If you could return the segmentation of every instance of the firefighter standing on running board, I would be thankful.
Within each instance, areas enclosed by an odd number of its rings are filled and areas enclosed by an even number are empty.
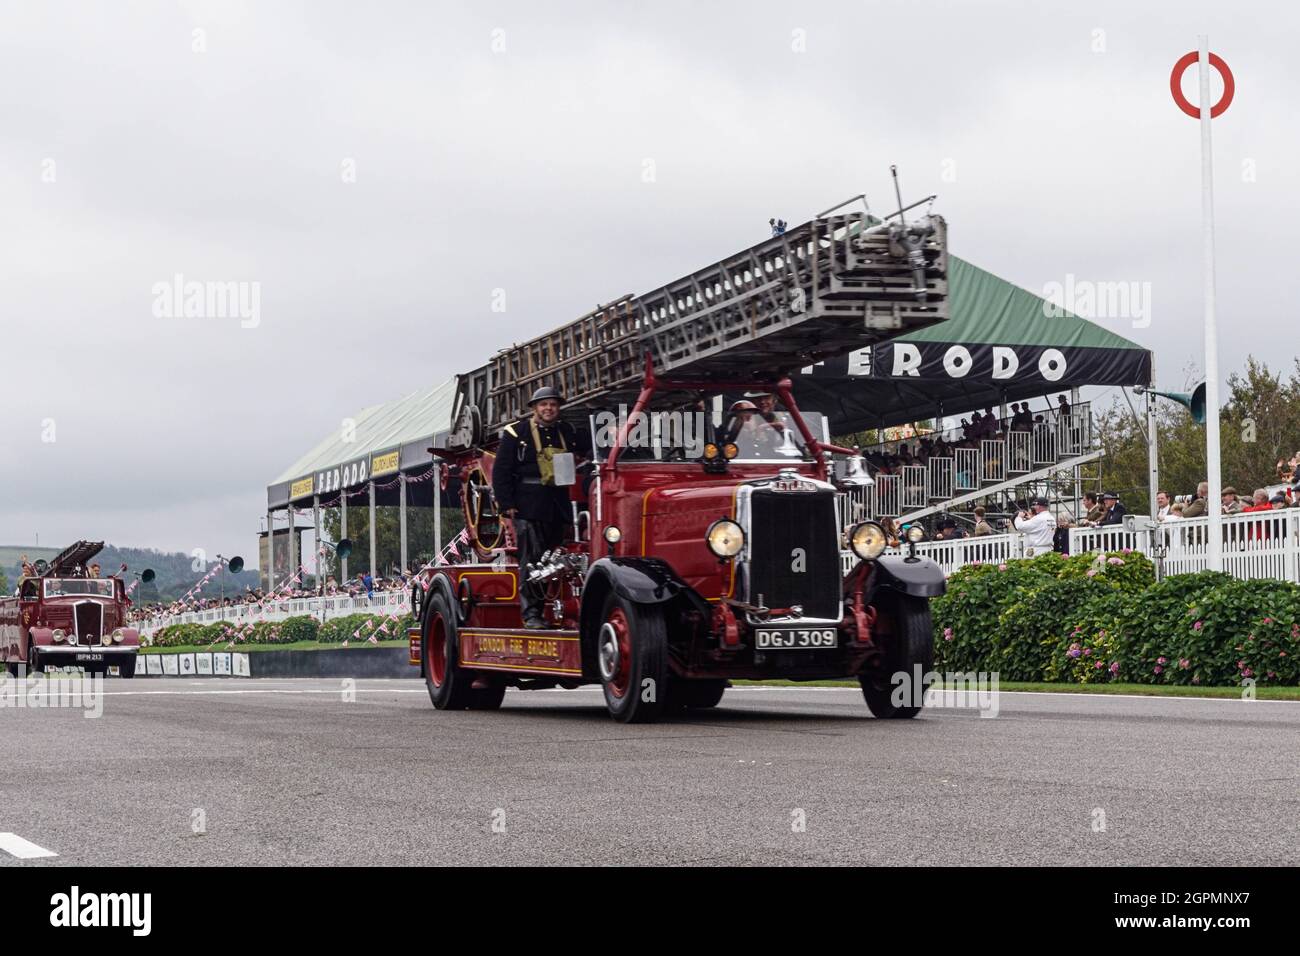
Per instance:
[[[562,466],[572,464],[572,456],[590,457],[589,441],[570,425],[558,419],[563,396],[553,387],[541,387],[535,392],[528,403],[533,413],[503,427],[492,471],[493,491],[500,513],[513,521],[517,561],[520,571],[520,602],[524,626],[531,629],[547,627],[542,616],[544,595],[542,586],[526,582],[529,568],[544,552],[563,544],[565,528],[571,523],[569,488],[555,482],[557,458],[568,455],[570,460],[557,462]]]

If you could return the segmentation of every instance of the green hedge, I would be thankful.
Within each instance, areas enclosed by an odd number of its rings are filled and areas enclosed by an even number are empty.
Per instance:
[[[1300,682],[1300,586],[1271,580],[1243,581],[1212,572],[1173,576],[1155,584],[1153,563],[1139,552],[1063,557],[1054,553],[1000,564],[963,567],[949,579],[948,593],[933,602],[937,665],[951,671],[997,671],[1003,680],[1093,683],[1107,681],[1184,685],[1296,684]]]

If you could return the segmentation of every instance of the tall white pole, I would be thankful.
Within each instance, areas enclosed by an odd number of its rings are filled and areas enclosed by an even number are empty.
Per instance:
[[[1202,158],[1202,180],[1205,364],[1206,386],[1206,424],[1208,500],[1208,567],[1214,571],[1223,571],[1221,515],[1221,493],[1222,489],[1219,424],[1219,383],[1215,305],[1215,291],[1212,146],[1211,137],[1211,111],[1212,107],[1208,37],[1202,34],[1199,38],[1200,117]]]

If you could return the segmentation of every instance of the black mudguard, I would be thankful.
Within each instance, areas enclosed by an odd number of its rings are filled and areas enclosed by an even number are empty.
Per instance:
[[[656,604],[665,602],[687,593],[694,594],[693,590],[679,578],[669,565],[660,559],[647,557],[606,557],[598,560],[590,567],[584,588],[585,593],[598,577],[608,582],[611,588],[626,599],[641,604]]]
[[[877,558],[875,570],[871,578],[873,592],[883,589],[892,589],[912,596],[929,598],[943,595],[946,590],[946,579],[942,570],[936,562],[927,558],[910,559],[891,555]]]

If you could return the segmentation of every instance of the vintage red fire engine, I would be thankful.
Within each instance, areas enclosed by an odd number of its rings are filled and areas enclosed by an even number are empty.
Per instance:
[[[133,677],[139,643],[138,630],[128,624],[127,617],[131,602],[120,577],[90,577],[90,560],[102,550],[103,542],[78,541],[49,562],[36,561],[33,575],[20,577],[14,596],[0,596],[0,656],[12,674],[37,672],[49,666],[78,666],[89,672],[105,672],[116,666],[121,677]],[[140,573],[143,581],[153,580],[152,570]]]
[[[490,709],[500,706],[506,687],[536,688],[601,683],[609,714],[623,722],[651,721],[674,709],[715,707],[731,680],[857,678],[871,712],[879,717],[912,717],[921,709],[919,697],[894,698],[893,673],[929,672],[932,662],[931,597],[944,593],[945,579],[936,563],[913,556],[885,555],[886,537],[880,524],[864,520],[845,530],[838,515],[830,457],[854,451],[829,445],[823,416],[798,410],[788,378],[775,383],[658,381],[649,369],[635,405],[610,440],[601,441],[600,415],[592,415],[594,457],[569,490],[574,518],[567,542],[524,570],[513,561],[510,530],[491,500],[492,447],[435,451],[459,480],[475,561],[436,569],[428,586],[412,590],[419,626],[410,630],[411,662],[420,665],[433,703],[439,709]],[[745,411],[712,423],[706,413],[679,410],[708,408],[712,395],[748,390],[775,392],[784,410],[758,426],[775,429],[768,441],[742,448]],[[523,629],[517,595],[525,577],[546,587],[546,630]],[[695,414],[706,421],[707,439],[691,447],[682,414]]]

